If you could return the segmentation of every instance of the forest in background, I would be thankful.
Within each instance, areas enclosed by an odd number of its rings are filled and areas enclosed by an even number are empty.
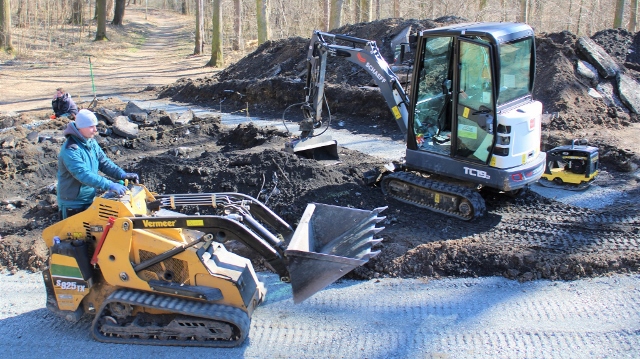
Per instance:
[[[569,31],[580,36],[590,36],[600,30],[620,27],[632,32],[637,31],[637,0],[481,0],[467,1],[445,0],[198,0],[104,0],[106,5],[105,16],[108,26],[107,33],[117,31],[115,13],[119,5],[124,6],[123,26],[127,23],[126,8],[134,7],[148,11],[169,11],[193,18],[193,31],[194,43],[200,35],[202,43],[210,44],[213,37],[219,32],[220,47],[225,51],[236,50],[247,52],[266,40],[274,40],[296,36],[307,38],[313,29],[329,30],[343,25],[389,18],[436,19],[448,16],[463,18],[472,21],[513,21],[526,22],[532,26],[537,33]],[[100,26],[96,20],[97,0],[0,0],[0,14],[10,8],[10,21],[5,16],[0,18],[0,34],[7,33],[6,24],[10,22],[11,40],[11,55],[28,57],[48,46],[48,50],[59,51],[58,47],[96,40],[96,26]],[[201,35],[196,31],[198,3],[202,3]],[[259,34],[261,18],[266,21],[267,33],[266,37]],[[6,36],[0,36],[0,47],[7,42]],[[204,51],[213,51],[210,46],[203,46]],[[220,25],[215,24],[215,19],[220,19]],[[36,42],[37,38],[49,40]]]

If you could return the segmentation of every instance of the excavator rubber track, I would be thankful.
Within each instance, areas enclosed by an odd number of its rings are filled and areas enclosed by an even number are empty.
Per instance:
[[[122,289],[112,293],[102,306],[92,325],[92,331],[95,339],[102,342],[115,343],[177,346],[223,347],[234,347],[243,343],[250,329],[250,319],[247,313],[236,307],[199,301],[128,289]],[[144,309],[166,312],[170,314],[145,314]],[[130,316],[136,308],[137,315]]]
[[[381,182],[381,187],[384,194],[402,202],[464,220],[469,221],[481,216],[486,212],[486,208],[484,200],[478,192],[468,187],[458,185],[416,175],[409,172],[399,172],[386,175]]]

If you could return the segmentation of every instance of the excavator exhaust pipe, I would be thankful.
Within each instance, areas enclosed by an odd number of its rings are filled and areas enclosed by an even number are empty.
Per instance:
[[[382,240],[372,238],[375,234],[384,229],[375,225],[386,218],[377,215],[388,207],[377,208],[371,211],[314,203],[310,203],[307,207],[297,227],[285,253],[288,260],[288,268],[293,294],[294,303],[300,303],[357,267],[363,265],[380,252],[372,251],[372,247]]]

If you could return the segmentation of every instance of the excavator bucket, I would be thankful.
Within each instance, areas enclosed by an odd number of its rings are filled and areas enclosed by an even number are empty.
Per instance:
[[[309,159],[322,160],[337,160],[339,159],[337,147],[337,141],[328,136],[309,137],[286,144],[285,150],[295,154]]]
[[[307,205],[307,207],[285,253],[288,259],[288,268],[293,294],[294,303],[299,303],[303,301],[357,267],[363,265],[380,252],[372,251],[372,246],[382,241],[372,237],[385,227],[375,228],[376,224],[385,218],[377,215],[388,207],[377,208],[371,211],[313,203]]]

